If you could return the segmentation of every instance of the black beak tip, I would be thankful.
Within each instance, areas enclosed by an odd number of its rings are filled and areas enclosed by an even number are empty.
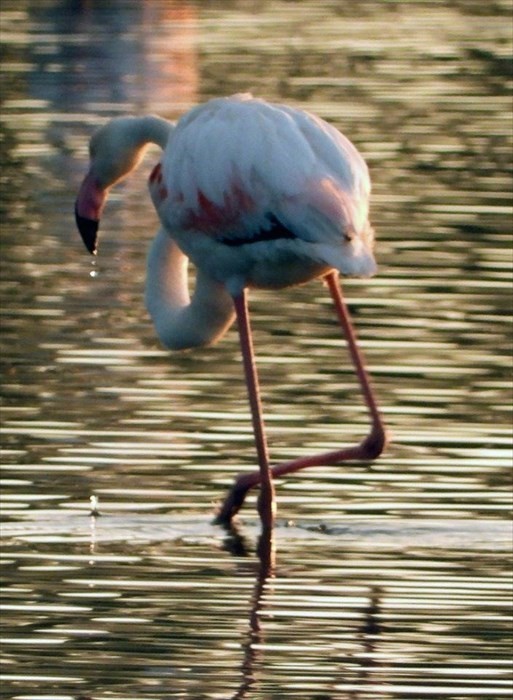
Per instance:
[[[95,220],[83,217],[79,215],[75,208],[75,216],[77,227],[84,243],[89,253],[96,255],[97,249],[98,234],[99,222]]]

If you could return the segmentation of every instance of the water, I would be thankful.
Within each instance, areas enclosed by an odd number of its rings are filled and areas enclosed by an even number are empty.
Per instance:
[[[3,697],[21,700],[214,698],[367,700],[503,698],[511,696],[511,325],[511,216],[510,3],[342,2],[91,3],[3,1],[1,13],[3,51],[2,166],[2,427]],[[315,468],[278,483],[279,516],[274,547],[265,542],[257,556],[258,526],[253,495],[241,513],[237,532],[227,533],[211,523],[213,513],[236,474],[254,468],[254,449],[234,330],[216,348],[172,355],[159,348],[142,304],[146,247],[157,223],[145,187],[155,156],[112,195],[104,217],[100,256],[92,266],[73,227],[73,200],[87,163],[87,139],[100,121],[116,114],[153,112],[172,119],[208,97],[246,90],[311,109],[346,132],[367,158],[373,178],[372,220],[378,235],[379,276],[370,280],[343,283],[393,442],[378,463]],[[325,289],[315,282],[289,291],[252,293],[251,306],[273,461],[335,448],[365,435],[366,417]],[[100,518],[89,517],[91,495],[99,498]]]

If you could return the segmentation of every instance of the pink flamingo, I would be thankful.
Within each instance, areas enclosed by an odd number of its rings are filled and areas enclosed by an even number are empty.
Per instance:
[[[90,147],[91,164],[76,200],[77,226],[90,253],[96,253],[98,224],[109,189],[137,166],[148,143],[159,144],[164,154],[150,175],[149,188],[161,225],[149,252],[145,301],[160,340],[171,350],[209,345],[217,341],[237,318],[257,452],[259,471],[238,477],[218,514],[217,521],[228,524],[241,506],[249,489],[260,484],[259,510],[263,531],[271,531],[276,511],[273,479],[309,466],[336,464],[345,460],[371,460],[380,455],[386,443],[386,433],[356,340],[338,281],[338,274],[364,276],[374,275],[373,232],[368,220],[370,182],[366,163],[351,142],[328,123],[304,111],[239,94],[226,98],[214,99],[189,111],[175,125],[158,117],[123,117],[111,120],[92,136]],[[247,305],[247,288],[277,289],[306,282],[319,277],[327,282],[371,419],[370,433],[360,444],[270,467]],[[198,269],[193,297],[189,297],[187,267],[189,258]]]

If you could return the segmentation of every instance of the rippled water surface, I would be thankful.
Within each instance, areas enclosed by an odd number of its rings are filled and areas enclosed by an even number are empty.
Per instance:
[[[2,76],[1,305],[3,527],[2,697],[23,700],[162,700],[167,699],[338,700],[511,698],[511,220],[511,2],[376,1],[90,2],[4,0],[1,5]],[[145,182],[158,154],[152,151],[134,177],[114,191],[105,212],[100,256],[93,266],[73,228],[73,199],[87,165],[87,141],[98,124],[116,114],[153,112],[172,119],[208,97],[242,91],[311,109],[343,130],[365,154],[373,179],[372,220],[377,232],[378,276],[371,280],[347,280],[344,287],[393,442],[377,463],[314,468],[279,482],[275,552],[266,541],[257,555],[258,523],[252,495],[231,534],[212,524],[212,515],[236,474],[254,468],[255,457],[235,329],[216,347],[184,354],[165,352],[157,343],[142,302],[147,244],[157,226]],[[367,419],[325,289],[316,282],[283,292],[253,292],[251,307],[273,461],[285,460],[359,440],[367,429]],[[101,517],[89,517],[90,496],[99,498]]]

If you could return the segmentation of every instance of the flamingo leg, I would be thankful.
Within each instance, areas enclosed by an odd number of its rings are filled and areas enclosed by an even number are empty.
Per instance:
[[[238,295],[233,297],[237,320],[243,364],[251,412],[253,429],[255,438],[259,468],[258,477],[254,485],[260,483],[260,494],[258,504],[258,508],[264,533],[272,530],[274,523],[276,508],[274,485],[270,468],[267,443],[261,402],[258,375],[256,367],[249,316],[246,288]],[[229,522],[230,518],[220,518],[219,522]]]
[[[341,291],[338,279],[338,273],[332,271],[325,277],[335,308],[338,318],[346,339],[349,351],[369,414],[371,422],[370,432],[359,444],[307,457],[300,458],[276,465],[270,470],[273,477],[280,477],[308,467],[324,465],[332,465],[351,460],[371,460],[376,458],[382,453],[387,441],[386,431],[377,404],[357,341],[346,304]],[[239,476],[228,494],[216,519],[221,523],[228,523],[241,507],[249,490],[260,482],[260,472],[254,472]]]

